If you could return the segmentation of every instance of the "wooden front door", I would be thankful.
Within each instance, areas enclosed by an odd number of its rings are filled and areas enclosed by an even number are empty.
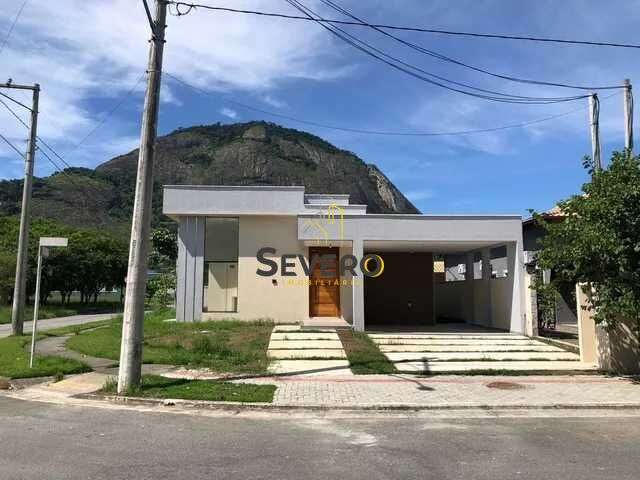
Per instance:
[[[339,260],[339,249],[328,247],[313,247],[309,249],[309,262],[311,263],[314,257],[323,256],[322,260],[316,261],[310,277],[310,288],[309,293],[310,297],[309,313],[310,317],[340,317],[340,280],[338,264]]]

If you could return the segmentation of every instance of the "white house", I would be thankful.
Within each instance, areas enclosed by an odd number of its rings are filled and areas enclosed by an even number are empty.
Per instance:
[[[279,323],[333,322],[351,325],[355,330],[364,330],[372,325],[429,325],[440,319],[456,319],[478,325],[520,333],[532,332],[525,316],[524,302],[522,219],[517,215],[438,215],[368,214],[364,205],[350,205],[348,195],[305,194],[304,186],[165,186],[163,212],[178,222],[179,250],[177,268],[177,320],[189,322],[204,319],[234,318],[243,319],[270,318]],[[450,255],[467,259],[463,281],[434,282],[434,255],[444,259]],[[497,249],[506,253],[506,271],[500,277],[492,276],[492,252]]]

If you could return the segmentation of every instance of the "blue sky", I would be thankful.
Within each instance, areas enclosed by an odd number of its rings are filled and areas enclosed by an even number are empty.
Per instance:
[[[548,209],[558,200],[578,191],[586,178],[580,159],[590,151],[586,100],[556,105],[508,105],[475,99],[431,86],[386,67],[335,38],[315,24],[196,10],[186,17],[169,17],[164,70],[210,93],[207,97],[164,77],[159,134],[190,125],[263,119],[312,132],[376,165],[425,213],[526,213],[527,208]],[[148,28],[141,3],[128,0],[62,0],[57,2],[29,1],[0,57],[0,75],[22,83],[40,82],[42,89],[39,134],[73,165],[93,167],[137,146],[144,82],[82,147],[73,148],[135,84],[146,67]],[[627,42],[632,42],[640,20],[640,5],[632,1],[587,2],[580,0],[522,2],[496,1],[344,0],[337,2],[368,21],[449,29]],[[577,84],[619,85],[624,78],[640,79],[638,50],[574,46],[399,33],[405,39],[485,69],[526,78]],[[432,72],[484,88],[536,96],[562,96],[580,93],[572,90],[529,86],[502,81],[421,55],[375,33],[353,27],[348,30],[392,54]],[[307,126],[255,113],[239,107],[234,101],[293,117],[352,128],[414,132],[480,129],[525,122],[573,110],[572,114],[519,129],[459,137],[387,137],[348,133]],[[604,159],[623,145],[622,95],[601,92],[601,125]],[[295,13],[283,0],[201,0],[211,5]],[[5,145],[0,143],[0,178],[14,178],[22,175],[22,161]],[[26,130],[4,111],[0,111],[0,132],[24,149]],[[0,40],[8,29],[23,0],[5,0],[0,3]],[[36,167],[37,176],[49,175],[54,168],[41,156]],[[327,17],[339,17],[314,1],[304,1]],[[13,93],[26,102],[27,96]]]

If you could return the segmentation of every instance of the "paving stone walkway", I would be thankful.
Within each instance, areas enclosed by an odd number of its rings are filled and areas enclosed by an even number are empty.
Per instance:
[[[250,383],[265,383],[278,385],[273,404],[282,406],[341,408],[356,407],[360,408],[425,407],[441,408],[492,407],[600,407],[622,405],[632,405],[640,408],[640,383],[629,379],[587,375],[573,376],[443,376],[422,378],[409,375],[374,375],[347,378],[343,377],[327,377],[318,380],[310,377],[264,378]]]

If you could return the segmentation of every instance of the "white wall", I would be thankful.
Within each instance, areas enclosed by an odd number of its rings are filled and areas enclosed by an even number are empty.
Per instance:
[[[233,318],[248,320],[262,318],[270,318],[279,323],[296,323],[308,317],[309,287],[302,285],[288,285],[287,280],[302,280],[306,278],[298,261],[294,262],[296,267],[291,269],[297,273],[297,277],[282,277],[280,266],[280,254],[302,254],[307,258],[308,250],[297,238],[297,218],[292,216],[240,216],[239,232],[238,313],[202,313],[202,319]],[[266,268],[256,260],[256,252],[266,246],[276,248],[277,252],[274,259],[279,265],[278,272],[275,276],[265,277],[257,275],[256,270]],[[272,284],[275,278],[277,285]]]
[[[491,284],[490,289],[491,293],[492,313],[492,323],[490,327],[509,330],[511,325],[511,306],[512,286],[507,278],[496,278],[490,280]]]

